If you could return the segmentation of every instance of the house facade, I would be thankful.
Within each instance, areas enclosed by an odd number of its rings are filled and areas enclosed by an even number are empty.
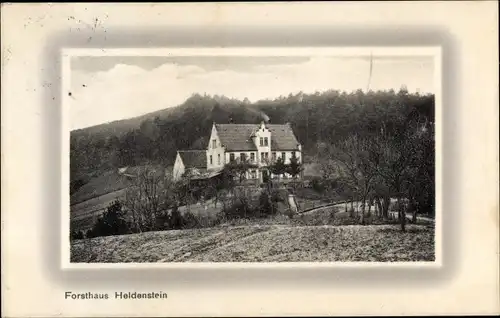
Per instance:
[[[220,172],[226,164],[233,162],[240,162],[244,160],[255,166],[246,172],[245,178],[262,181],[276,177],[268,169],[269,165],[279,158],[283,159],[285,164],[289,164],[291,159],[294,155],[300,163],[302,159],[302,148],[289,124],[281,125],[261,123],[262,124],[213,124],[210,137],[205,150],[194,150],[178,151],[173,170],[173,179],[180,179],[185,172],[190,169],[195,177],[208,178]],[[290,178],[291,176],[285,173],[281,178]]]

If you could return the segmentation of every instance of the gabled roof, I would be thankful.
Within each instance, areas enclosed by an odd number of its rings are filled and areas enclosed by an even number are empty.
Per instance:
[[[290,125],[288,124],[282,125],[270,124],[265,125],[271,132],[271,150],[298,150],[299,143]]]
[[[217,132],[223,146],[225,146],[227,151],[249,151],[258,150],[251,138],[254,133],[259,129],[260,125],[256,124],[216,124]],[[276,151],[283,150],[298,150],[299,143],[296,138],[290,125],[266,124],[266,126],[271,132],[271,149]]]
[[[225,146],[227,151],[248,151],[257,150],[255,145],[251,138],[252,133],[259,128],[259,125],[253,124],[216,124],[216,128],[218,133],[219,138],[223,146]]]
[[[182,151],[178,151],[179,154],[186,168],[195,168],[206,169],[207,167],[207,162],[206,151],[204,150],[186,150]]]

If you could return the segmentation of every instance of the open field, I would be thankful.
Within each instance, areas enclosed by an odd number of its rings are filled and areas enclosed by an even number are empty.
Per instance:
[[[116,171],[107,171],[98,176],[91,178],[89,182],[84,185],[71,195],[70,201],[72,206],[90,200],[100,197],[107,194],[112,193],[130,186],[131,182],[126,176],[121,175]]]
[[[383,262],[404,261],[434,261],[434,231],[432,227],[420,225],[409,225],[407,232],[403,233],[395,225],[309,226],[276,225],[223,226],[201,229],[162,231],[73,241],[71,247],[71,262],[110,262],[114,263],[131,262],[278,262],[319,261],[323,262],[344,261],[379,261]]]
[[[417,224],[408,224],[406,233],[401,232],[398,224],[382,225],[375,220],[366,219],[373,225],[354,225],[357,221],[344,212],[342,206],[329,206],[300,214],[291,219],[284,215],[280,214],[262,219],[245,219],[235,220],[213,227],[207,228],[153,232],[79,240],[72,241],[71,250],[71,262],[214,262],[237,261],[245,262],[262,261],[266,262],[297,261],[434,261],[434,227],[432,221],[419,219]]]
[[[124,197],[126,189],[122,189],[120,190],[105,194],[101,196],[95,197],[77,204],[72,205],[70,208],[70,214],[71,230],[80,230],[84,231],[92,227],[93,223],[95,222],[96,218],[100,216],[111,203],[116,200]]]

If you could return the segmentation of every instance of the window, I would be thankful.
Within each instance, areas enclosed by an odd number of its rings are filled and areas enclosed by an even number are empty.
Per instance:
[[[244,162],[246,158],[246,154],[244,153],[240,153],[240,162]]]
[[[252,152],[250,155],[250,160],[251,162],[255,162],[255,153]]]
[[[218,165],[222,164],[221,163],[221,156],[222,155],[218,154]]]
[[[260,146],[261,146],[265,145],[263,143],[263,137],[260,137]]]
[[[264,146],[268,146],[268,139],[266,136],[264,139]]]
[[[292,153],[292,157],[296,158],[294,157],[296,157],[296,153],[294,150]]]
[[[262,152],[261,155],[261,161],[262,163],[266,162],[269,158],[269,153],[267,152]]]
[[[235,157],[234,153],[231,153],[230,156],[230,162],[234,162],[235,158]]]
[[[273,152],[272,155],[272,160],[275,161],[276,161],[277,157],[277,156],[276,152]]]
[[[283,152],[282,151],[281,156],[283,160],[284,162],[286,158],[286,154],[287,153]]]
[[[216,148],[217,147],[217,143],[215,138],[213,141],[212,139],[212,148]]]
[[[251,177],[252,179],[256,179],[257,177],[257,175],[256,170],[252,170],[251,173]]]
[[[214,164],[213,163],[213,158],[211,154],[210,156],[210,165]]]

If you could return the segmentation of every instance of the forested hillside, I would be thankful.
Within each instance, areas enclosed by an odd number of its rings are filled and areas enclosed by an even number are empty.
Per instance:
[[[411,122],[423,122],[431,128],[434,122],[434,95],[409,94],[404,88],[399,91],[384,91],[364,93],[360,90],[350,93],[333,90],[312,94],[299,94],[251,103],[247,100],[241,101],[220,96],[204,96],[196,94],[187,99],[182,105],[134,118],[82,129],[71,132],[71,191],[75,190],[87,182],[92,176],[107,170],[130,165],[138,165],[149,162],[171,165],[175,158],[176,150],[193,147],[205,148],[204,138],[208,137],[213,123],[258,123],[264,118],[275,124],[290,122],[299,140],[304,146],[305,156],[315,157],[323,144],[335,144],[356,132],[360,135],[369,135],[383,130],[393,134],[400,133]]]

